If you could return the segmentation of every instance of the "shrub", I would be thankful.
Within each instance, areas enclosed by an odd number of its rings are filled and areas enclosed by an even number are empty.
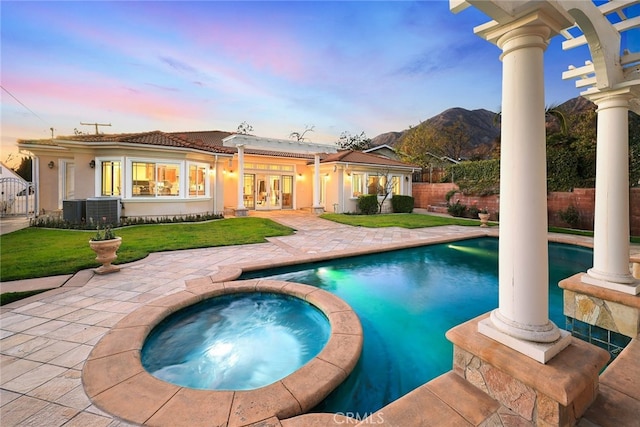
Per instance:
[[[414,198],[410,196],[402,195],[393,195],[391,199],[392,208],[394,213],[411,213],[414,208]]]
[[[449,214],[455,217],[464,217],[467,210],[467,206],[462,204],[461,204],[459,200],[457,200],[455,204],[450,204],[447,208]]]
[[[460,192],[466,195],[472,195],[485,196],[499,193],[500,169],[500,163],[499,159],[491,159],[493,160],[470,161],[465,161],[458,164],[446,166],[447,173],[442,180],[444,182],[450,182],[453,180],[458,186]]]
[[[458,191],[457,189],[453,189],[453,190],[448,191],[445,196],[445,199],[448,206],[450,204],[450,200]]]
[[[478,218],[478,214],[480,213],[480,210],[476,205],[469,207],[467,211],[467,215],[469,218],[476,219]]]
[[[221,213],[205,213],[203,214],[192,214],[170,217],[166,216],[160,217],[121,217],[120,223],[116,226],[123,226],[149,224],[172,223],[198,222],[225,218]],[[84,221],[80,223],[74,223],[63,219],[45,216],[30,219],[30,226],[33,227],[83,230],[95,230],[96,228],[94,221]]]
[[[566,223],[572,228],[577,228],[579,224],[580,219],[580,215],[578,209],[573,205],[571,205],[566,208],[568,209],[559,212],[560,219]]]
[[[358,211],[362,214],[367,215],[372,215],[378,213],[379,208],[378,204],[377,195],[362,195],[358,197],[357,206]]]

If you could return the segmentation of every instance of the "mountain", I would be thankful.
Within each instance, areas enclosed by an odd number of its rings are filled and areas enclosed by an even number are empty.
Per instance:
[[[466,153],[467,157],[482,153],[486,155],[500,134],[500,128],[496,124],[496,113],[483,109],[472,110],[456,107],[447,110],[422,122],[419,126],[429,125],[441,129],[452,125],[459,121],[467,128],[470,136],[471,151]],[[595,110],[595,104],[583,97],[580,96],[569,100],[556,107],[568,117],[590,110]],[[387,132],[372,138],[372,146],[387,145],[394,147],[399,143],[407,130]]]
[[[472,110],[456,107],[447,110],[422,122],[417,126],[433,126],[437,129],[442,129],[460,122],[468,130],[470,137],[471,152],[465,154],[472,156],[474,151],[487,152],[501,131],[494,125],[496,113],[484,109]],[[372,146],[387,145],[394,147],[399,143],[407,130],[400,132],[396,131],[383,133],[373,138],[371,142]]]
[[[557,109],[561,111],[566,115],[572,115],[581,113],[587,111],[596,109],[596,105],[592,102],[585,98],[581,96],[574,98],[569,100],[559,105],[558,105]]]
[[[387,132],[379,135],[375,137],[371,140],[371,145],[374,146],[387,145],[393,147],[399,140],[404,133],[404,131],[401,132],[393,131],[391,132]]]
[[[494,142],[496,138],[500,133],[499,127],[494,124],[496,119],[496,113],[484,109],[472,110],[473,111],[458,107],[449,109],[427,120],[426,123],[440,129],[453,125],[460,121],[468,130],[471,144],[474,148],[480,145],[489,145]]]

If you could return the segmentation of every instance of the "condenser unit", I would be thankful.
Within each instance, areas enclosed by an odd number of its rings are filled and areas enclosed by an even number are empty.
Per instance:
[[[80,200],[63,200],[63,218],[64,220],[74,224],[79,224],[86,220],[86,200],[78,199]]]
[[[120,199],[112,197],[96,197],[86,199],[86,218],[87,222],[92,222],[98,224],[105,224],[116,225],[120,223],[121,209]]]

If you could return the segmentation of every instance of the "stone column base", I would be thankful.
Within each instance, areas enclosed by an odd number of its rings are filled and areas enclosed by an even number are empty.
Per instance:
[[[559,286],[564,290],[563,294],[564,306],[563,310],[564,315],[582,322],[624,335],[630,338],[636,338],[640,333],[640,296],[617,291],[590,284],[585,279],[586,274],[579,273],[559,282]]]
[[[313,209],[312,210],[313,214],[319,215],[324,213],[325,212],[324,207],[320,206],[315,206],[311,208]]]
[[[248,216],[248,209],[244,208],[238,208],[234,209],[234,215],[237,217],[244,217]]]
[[[484,392],[522,419],[514,420],[514,425],[572,426],[582,416],[597,397],[599,386],[599,372],[609,360],[609,354],[604,350],[575,338],[571,338],[571,344],[544,365],[478,332],[478,323],[490,315],[486,314],[447,331],[446,337],[454,344],[453,371]]]

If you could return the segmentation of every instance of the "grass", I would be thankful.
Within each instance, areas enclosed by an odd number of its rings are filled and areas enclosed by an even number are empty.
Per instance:
[[[14,302],[49,290],[50,289],[44,289],[42,290],[21,291],[19,292],[9,292],[0,294],[0,306]]]
[[[233,218],[200,223],[140,225],[116,229],[116,234],[124,239],[115,264],[130,262],[141,259],[153,252],[256,243],[264,242],[266,237],[291,235],[293,230],[267,219],[251,217],[247,218]],[[7,281],[74,273],[83,269],[97,267],[94,254],[89,247],[88,241],[96,231],[83,231],[30,228],[0,236],[0,277],[2,281]],[[408,229],[449,225],[478,226],[479,221],[475,220],[431,215],[411,214],[350,215],[326,213],[321,218],[349,225],[372,228],[396,226]],[[554,232],[592,236],[593,232],[560,228],[549,228]],[[631,243],[640,243],[640,237],[631,237]]]
[[[409,229],[449,225],[479,226],[479,220],[475,220],[432,215],[414,214],[390,214],[368,215],[349,215],[329,213],[321,214],[321,218],[348,225],[372,228],[390,227],[395,226]]]
[[[291,235],[294,230],[264,218],[231,218],[200,223],[158,224],[134,226],[116,229],[116,235],[122,237],[123,242],[118,252],[118,258],[115,264],[130,262],[141,259],[153,252],[256,243],[266,242],[265,237]],[[89,248],[88,240],[95,235],[95,231],[60,230],[56,229],[28,228],[0,236],[0,277],[2,281],[7,281],[74,273],[80,270],[100,266],[95,260],[95,253]]]

